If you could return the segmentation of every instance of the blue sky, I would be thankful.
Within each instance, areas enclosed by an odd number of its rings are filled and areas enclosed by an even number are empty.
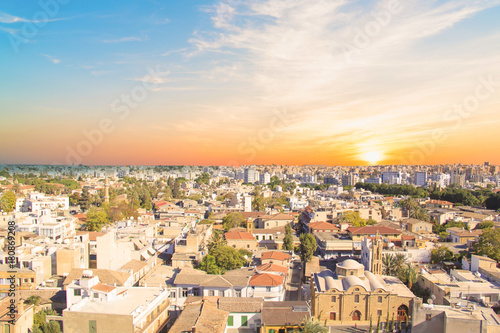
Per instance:
[[[472,114],[448,114],[448,110],[472,94],[482,78],[491,76],[500,83],[500,1],[417,1],[269,0],[247,1],[53,1],[59,5],[46,11],[38,2],[1,2],[0,7],[0,129],[0,163],[32,162],[45,163],[68,162],[68,153],[86,139],[83,132],[95,129],[103,118],[111,118],[114,129],[93,146],[91,153],[79,156],[82,163],[194,164],[257,163],[302,163],[355,164],[368,162],[363,155],[379,156],[381,161],[397,163],[404,155],[407,159],[430,140],[435,148],[417,161],[432,163],[466,160],[474,163],[488,158],[488,149],[476,149],[485,141],[497,140],[493,134],[498,125],[499,91],[493,91]],[[151,80],[147,73],[152,69],[156,72],[155,85],[124,119],[116,118],[112,105],[118,99]],[[262,142],[252,143],[265,130],[280,110],[290,115],[285,125]],[[445,132],[448,140],[433,143],[432,132],[437,129]],[[450,126],[445,119],[458,115],[460,126]],[[355,44],[361,31],[367,44]]]

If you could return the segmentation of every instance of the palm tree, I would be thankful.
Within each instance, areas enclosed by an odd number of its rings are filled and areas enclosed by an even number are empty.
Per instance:
[[[404,274],[407,285],[410,290],[415,283],[418,277],[418,268],[410,264],[407,264],[404,270]]]
[[[300,328],[298,329],[293,330],[292,332],[301,333],[327,333],[328,329],[324,326],[317,320],[311,317],[303,322],[300,326]]]

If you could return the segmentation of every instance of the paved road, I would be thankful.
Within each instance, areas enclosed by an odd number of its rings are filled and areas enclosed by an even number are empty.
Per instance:
[[[296,301],[300,300],[300,291],[301,269],[301,265],[299,261],[293,261],[291,267],[289,274],[287,277],[286,289],[285,298],[286,301]]]

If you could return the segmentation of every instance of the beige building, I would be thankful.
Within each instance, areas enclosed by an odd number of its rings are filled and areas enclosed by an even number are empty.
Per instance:
[[[257,227],[257,228],[264,229],[269,228],[273,228],[281,226],[287,226],[285,225],[290,224],[294,221],[294,217],[290,215],[281,213],[277,213],[279,214],[261,216],[255,220]]]
[[[410,218],[402,221],[402,223],[406,225],[406,230],[415,233],[420,233],[418,234],[425,233],[432,233],[432,229],[433,225],[432,223],[412,218]]]
[[[126,332],[133,333],[149,333],[164,332],[169,319],[168,310],[169,304],[168,291],[161,288],[151,287],[116,287],[102,284],[96,276],[88,275],[81,278],[75,283],[68,286],[67,293],[78,293],[81,299],[63,311],[64,332],[69,333],[75,332],[82,333]]]
[[[258,245],[257,241],[252,233],[246,232],[228,232],[224,234],[225,240],[226,238],[227,245],[237,249],[243,249],[251,251],[255,251],[257,249]]]
[[[351,259],[349,259],[337,264],[336,272],[328,270],[313,274],[311,284],[311,302],[312,316],[329,326],[347,324],[352,325],[356,323],[368,325],[371,317],[376,324],[378,317],[383,321],[392,319],[405,321],[406,317],[410,316],[415,296],[400,280],[394,277],[377,275],[365,270],[363,265]]]
[[[10,311],[8,307],[12,298],[6,297],[0,300],[0,331],[8,333],[20,333],[31,332],[33,324],[33,313],[34,315],[33,305],[25,305],[21,302],[17,302],[17,312],[13,319],[10,315]],[[14,325],[9,322],[12,320],[14,320]]]

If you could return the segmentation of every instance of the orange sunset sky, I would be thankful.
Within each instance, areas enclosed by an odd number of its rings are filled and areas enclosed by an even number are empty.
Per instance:
[[[392,3],[385,1],[294,1],[266,0],[238,2],[239,1],[193,1],[188,4],[166,4],[111,1],[105,4],[69,3],[43,24],[32,17],[42,9],[35,3],[29,5],[3,4],[0,8],[0,97],[0,164],[29,163],[52,164],[133,164],[156,165],[324,164],[335,165],[479,163],[500,164],[500,48],[499,1],[427,1]],[[30,24],[38,28],[36,33],[27,35],[25,27]]]

